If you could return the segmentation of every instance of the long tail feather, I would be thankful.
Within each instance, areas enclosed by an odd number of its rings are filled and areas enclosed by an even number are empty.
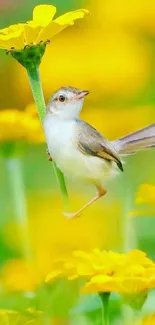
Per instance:
[[[155,123],[128,135],[124,137],[119,139],[112,142],[112,144],[115,148],[118,153],[123,155],[127,154],[131,154],[137,152],[135,151],[143,150],[148,148],[155,147]]]

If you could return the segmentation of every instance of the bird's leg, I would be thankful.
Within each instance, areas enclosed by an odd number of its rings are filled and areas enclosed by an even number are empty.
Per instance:
[[[100,186],[96,186],[97,188],[97,195],[86,204],[76,212],[74,213],[68,213],[64,212],[63,214],[68,218],[66,219],[70,219],[78,217],[80,214],[82,212],[96,201],[106,194],[107,191],[102,187]]]
[[[48,160],[50,161],[54,161],[53,160],[48,149],[46,149],[46,152],[48,156]]]

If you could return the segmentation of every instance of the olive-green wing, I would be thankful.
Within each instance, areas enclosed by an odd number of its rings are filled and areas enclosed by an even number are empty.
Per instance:
[[[79,149],[82,153],[86,155],[90,155],[98,157],[104,159],[108,161],[114,161],[118,166],[121,171],[123,171],[123,167],[120,159],[114,148],[112,146],[109,141],[104,138],[97,130],[87,123],[81,120],[76,119],[76,123],[77,121],[77,126],[76,130],[77,134],[77,144]]]

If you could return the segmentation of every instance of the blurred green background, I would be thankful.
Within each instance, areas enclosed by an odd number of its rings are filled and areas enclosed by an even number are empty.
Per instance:
[[[151,219],[149,214],[150,206],[146,204],[136,206],[135,201],[137,190],[142,183],[155,183],[155,150],[150,150],[139,153],[125,159],[124,173],[108,183],[108,195],[86,211],[82,217],[68,224],[61,213],[62,208],[60,197],[51,163],[47,159],[45,143],[38,143],[37,138],[33,143],[20,140],[15,141],[22,151],[21,157],[8,159],[1,155],[0,161],[0,259],[2,283],[11,294],[17,291],[33,291],[36,282],[30,271],[29,276],[23,267],[25,237],[35,263],[37,275],[45,276],[50,270],[52,260],[61,256],[66,256],[76,249],[83,249],[88,250],[94,248],[121,250],[124,240],[125,220],[129,218],[127,248],[139,248],[145,251],[150,257],[155,258],[155,208],[155,200],[151,207]],[[155,2],[151,0],[146,1],[100,0],[95,1],[71,0],[45,1],[57,7],[57,16],[67,11],[82,8],[90,9],[91,15],[82,20],[77,21],[73,27],[65,30],[54,38],[47,50],[41,65],[41,76],[46,103],[54,91],[61,86],[70,85],[82,89],[90,89],[90,95],[86,98],[84,107],[81,117],[99,130],[109,139],[114,139],[154,122],[155,116]],[[23,111],[33,100],[25,69],[2,50],[0,56],[0,110],[15,109]],[[2,28],[14,23],[28,21],[31,17],[34,6],[44,2],[37,0],[26,1],[14,0],[0,0],[0,27]],[[88,188],[82,184],[77,184],[67,180],[68,187],[72,208],[76,209],[93,195],[93,188]],[[12,300],[17,301],[14,297],[5,300],[3,295],[0,304],[1,308],[12,307]],[[17,194],[12,183],[12,174],[19,185]],[[23,226],[22,213],[28,222],[28,226]],[[40,297],[48,296],[47,292],[42,291]],[[80,319],[79,324],[87,324],[86,320]],[[56,315],[61,316],[61,310],[56,309]],[[0,134],[2,148],[4,144],[3,136]],[[134,218],[130,218],[132,211],[136,211]],[[17,175],[19,167],[22,175]],[[23,273],[23,278],[18,276]]]

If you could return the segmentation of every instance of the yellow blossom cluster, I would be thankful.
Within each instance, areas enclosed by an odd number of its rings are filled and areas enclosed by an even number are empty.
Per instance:
[[[136,198],[135,202],[137,206],[141,207],[141,206],[145,205],[145,208],[133,210],[130,215],[131,217],[140,216],[149,216],[154,217],[155,215],[155,185],[150,183],[146,184],[142,184],[140,185],[136,194]]]
[[[136,294],[140,292],[144,292],[151,288],[155,287],[155,266],[154,262],[149,259],[144,252],[137,250],[133,250],[126,254],[117,253],[113,252],[99,251],[97,248],[90,253],[88,253],[81,251],[75,251],[71,259],[66,261],[57,261],[55,270],[48,275],[45,282],[50,282],[54,278],[58,276],[64,276],[71,280],[78,278],[84,278],[88,279],[82,289],[82,293],[87,293],[91,292],[95,293],[104,292],[117,292],[124,295],[132,293],[132,294]]]
[[[31,46],[48,42],[50,41],[52,37],[70,25],[74,25],[74,20],[85,17],[83,16],[89,12],[85,9],[81,9],[69,12],[53,20],[56,13],[56,7],[52,5],[39,5],[34,8],[33,13],[33,19],[25,23],[21,23],[9,26],[9,27],[0,30],[0,48],[7,50],[22,50],[27,46]]]
[[[0,110],[0,142],[9,142],[21,140],[34,143],[41,143],[45,141],[44,138],[43,131],[42,131],[39,119],[37,115],[37,112],[34,105],[30,105],[23,111],[21,111],[16,109]]]

